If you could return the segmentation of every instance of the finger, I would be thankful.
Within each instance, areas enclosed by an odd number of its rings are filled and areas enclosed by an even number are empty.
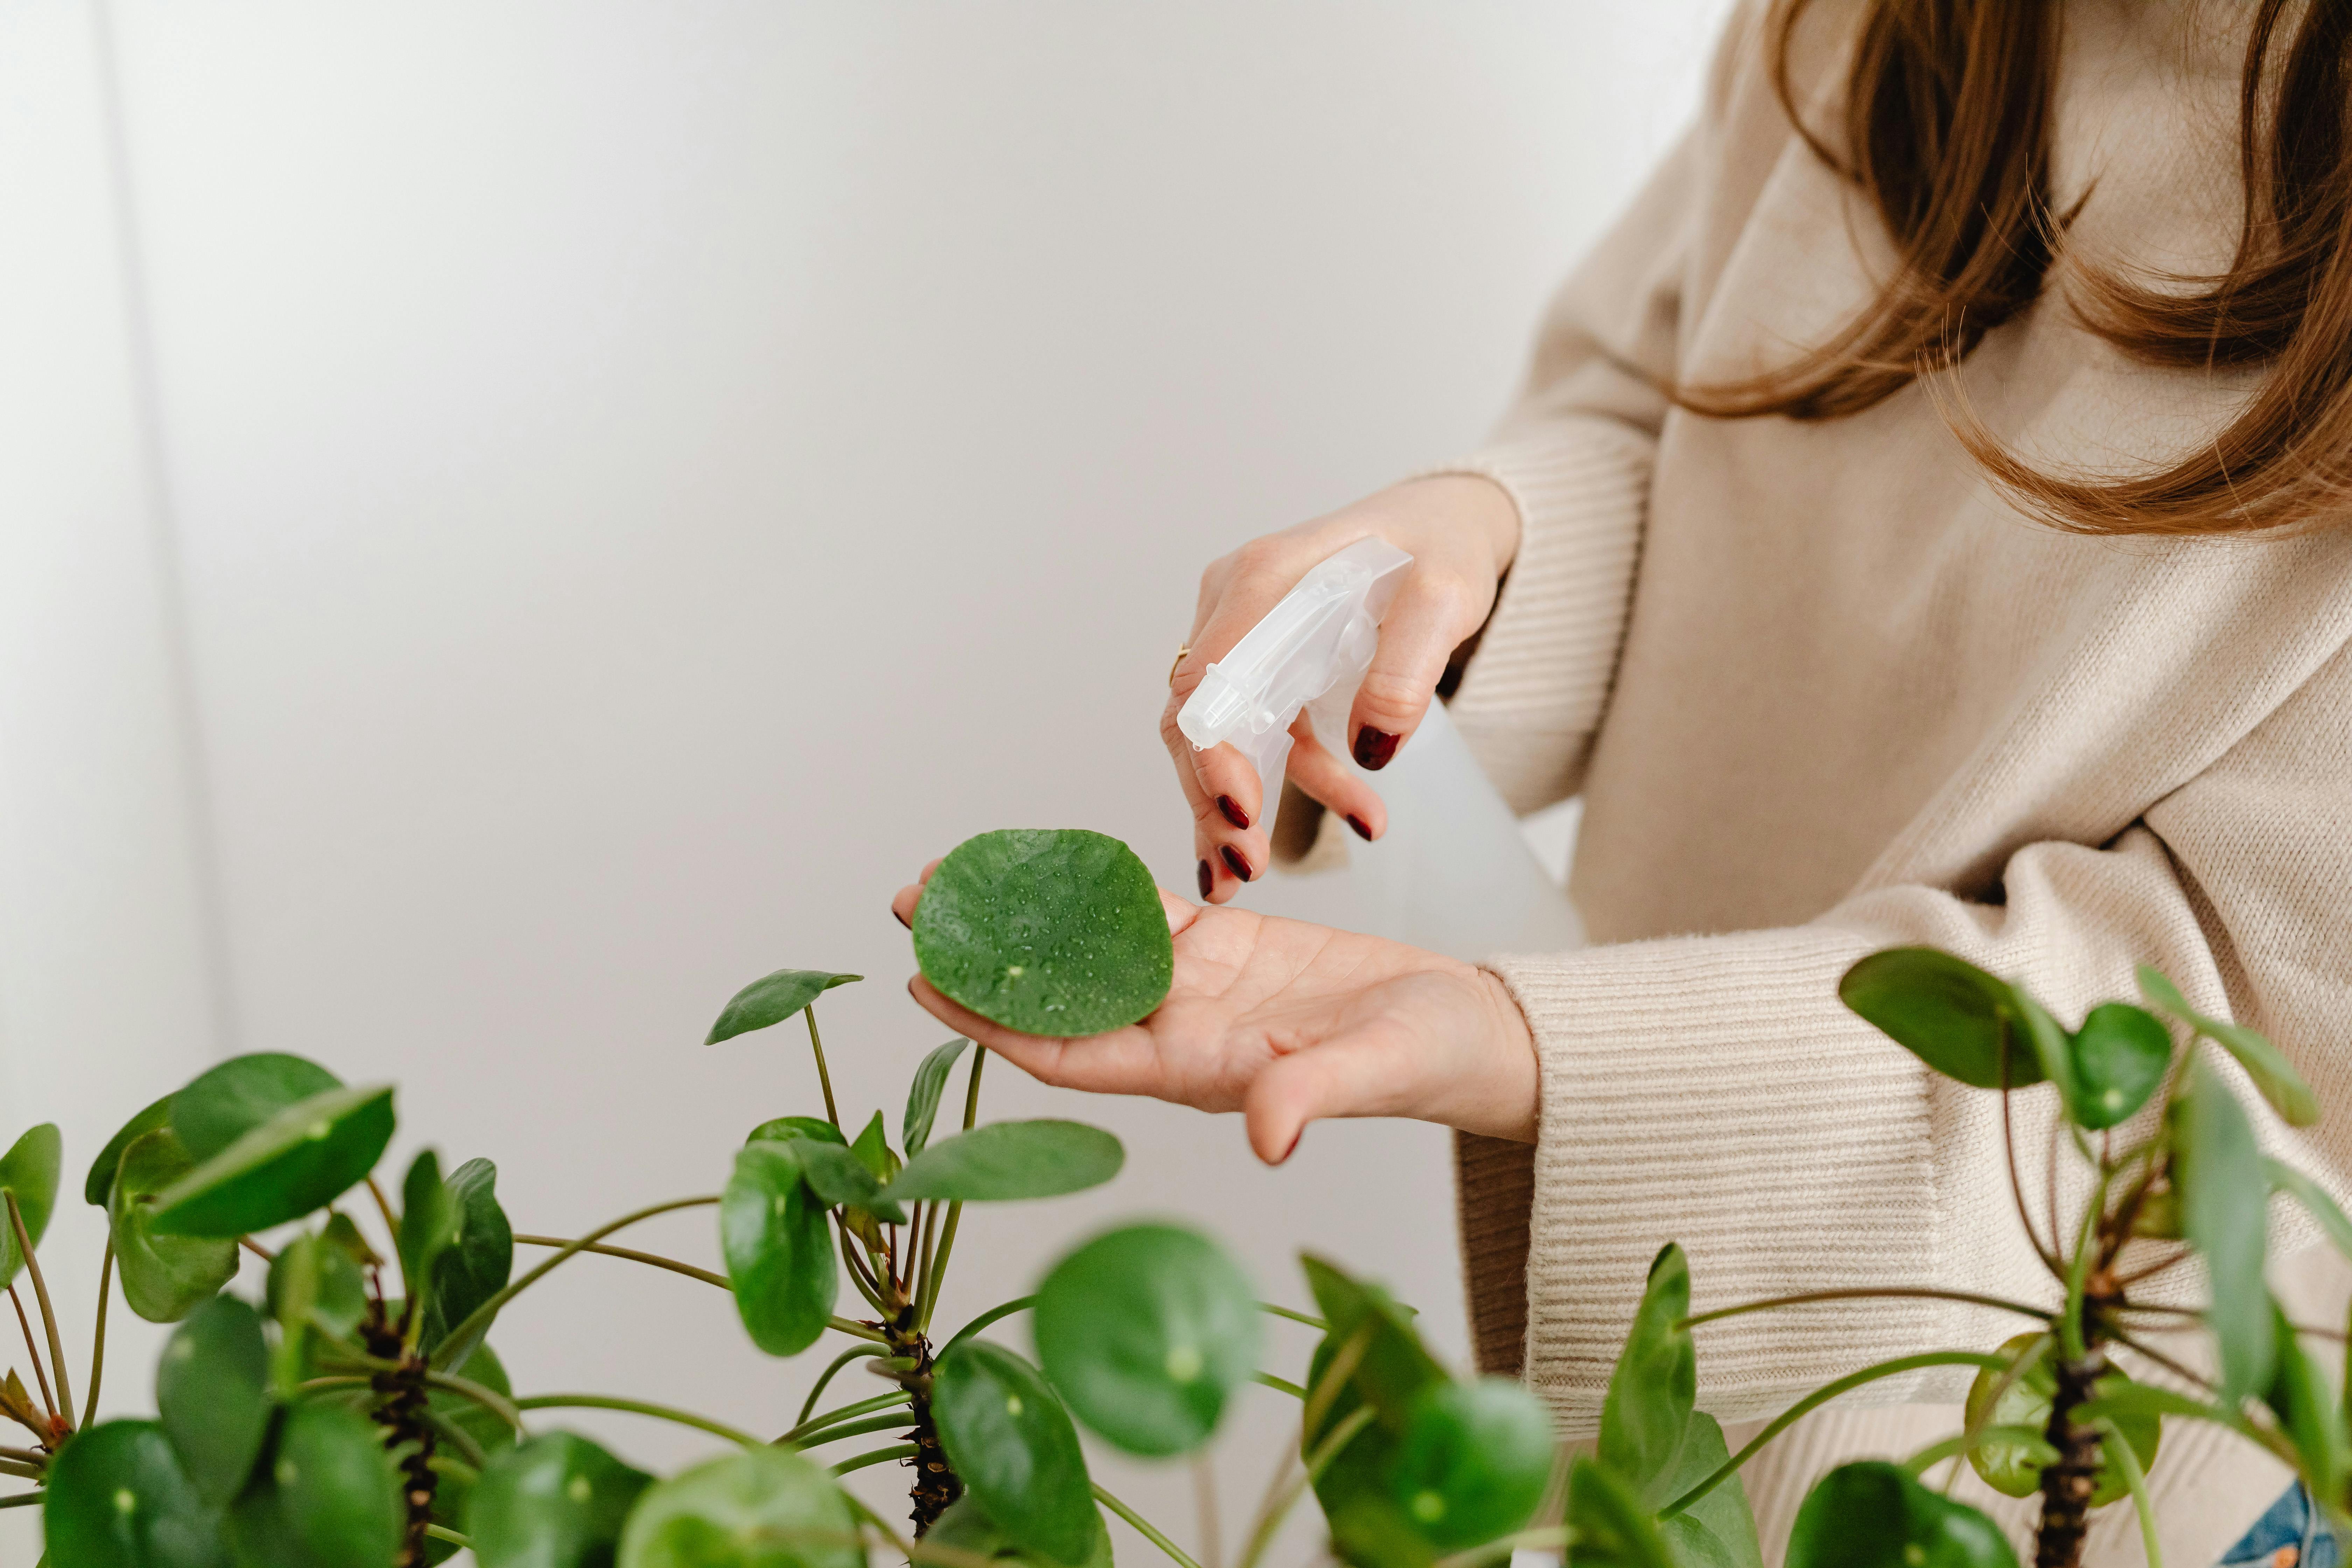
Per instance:
[[[1231,898],[1238,886],[1220,852],[1223,841],[1212,820],[1223,817],[1212,796],[1203,792],[1196,770],[1192,747],[1177,724],[1178,702],[1172,698],[1162,718],[1161,731],[1193,820],[1197,889],[1202,900],[1219,903]]]
[[[1381,1019],[1313,1047],[1281,1057],[1260,1072],[1244,1097],[1245,1123],[1253,1150],[1265,1164],[1280,1164],[1289,1157],[1307,1123],[1318,1119],[1396,1114],[1412,1105],[1423,1068],[1409,1031],[1391,1020]]]
[[[1360,774],[1350,769],[1319,740],[1304,710],[1290,730],[1294,739],[1287,772],[1289,778],[1300,790],[1343,817],[1360,838],[1377,839],[1386,829],[1386,810],[1381,797]]]
[[[1351,707],[1348,742],[1356,763],[1368,769],[1382,768],[1420,724],[1452,651],[1477,629],[1493,597],[1490,591],[1483,601],[1456,578],[1417,571],[1410,573],[1382,621],[1375,653]]]
[[[1271,861],[1270,823],[1261,810],[1262,792],[1255,766],[1228,742],[1192,754],[1190,760],[1194,772],[1193,787],[1187,793],[1193,801],[1196,856],[1218,873],[1206,880],[1203,897],[1217,903],[1230,899],[1241,885],[1260,876]]]
[[[1131,1026],[1097,1037],[1072,1038],[1029,1036],[1007,1029],[956,1004],[919,975],[909,980],[908,993],[935,1017],[1048,1086],[1099,1093],[1149,1095],[1157,1092],[1162,1074],[1146,1032]]]
[[[902,925],[911,930],[914,914],[921,894],[928,882],[942,862],[944,858],[937,858],[926,864],[919,874],[918,881],[900,889],[891,900],[891,911]]]

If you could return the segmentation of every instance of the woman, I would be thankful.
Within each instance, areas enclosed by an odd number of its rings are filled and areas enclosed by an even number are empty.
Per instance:
[[[1454,1126],[1480,1362],[1526,1375],[1586,1431],[1653,1251],[1679,1238],[1706,1303],[1874,1282],[2032,1293],[2042,1282],[2011,1212],[1993,1102],[1934,1078],[1839,1005],[1839,974],[1874,948],[1929,942],[2022,980],[2064,1016],[2133,990],[2140,963],[2280,1043],[2332,1110],[2308,1136],[2263,1123],[2271,1145],[2340,1190],[2352,1150],[2352,4],[1788,0],[1734,19],[1698,124],[1558,300],[1519,405],[1486,450],[1213,564],[1162,725],[1196,823],[1203,907],[1171,897],[1177,987],[1155,1016],[1118,1035],[1066,1043],[1007,1037],[916,984],[932,1010],[1049,1082],[1244,1111],[1255,1152],[1279,1162],[1317,1116],[1406,1114]],[[1192,754],[1172,717],[1202,672],[1318,559],[1372,533],[1415,556],[1350,721],[1355,761],[1376,772],[1411,735],[1460,651],[1452,716],[1517,807],[1584,795],[1572,891],[1597,945],[1480,966],[1224,907],[1269,862],[1266,805],[1230,748]],[[1999,1323],[1920,1300],[1748,1316],[1706,1331],[1700,1402],[1732,1419],[1763,1414],[1855,1365],[1933,1344],[1994,1342]],[[2278,1494],[2284,1472],[2196,1429],[2170,1433],[2155,1476],[2175,1562],[2210,1563]],[[1821,1467],[1951,1429],[1950,1413],[1911,1409],[1818,1416],[1749,1481],[1770,1542]],[[1383,828],[1367,781],[1302,736],[1290,776],[1366,838]],[[2282,1291],[2326,1293],[2329,1266],[2306,1250],[2279,1266]],[[2116,1509],[2094,1534],[2093,1559],[2137,1551]],[[1927,1380],[1893,1396],[1950,1401],[1954,1385]]]

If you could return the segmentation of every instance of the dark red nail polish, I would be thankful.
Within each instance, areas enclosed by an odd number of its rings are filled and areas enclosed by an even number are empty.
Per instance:
[[[1252,880],[1254,875],[1247,860],[1231,846],[1220,847],[1220,854],[1226,866],[1235,877],[1244,882]]]
[[[1345,818],[1348,825],[1362,840],[1371,841],[1373,835],[1369,826],[1360,816],[1349,814]]]
[[[1245,830],[1251,826],[1251,819],[1230,795],[1220,795],[1217,799],[1218,807],[1226,819],[1236,828]]]
[[[894,907],[891,911],[894,918],[905,928],[911,930],[911,922],[904,916],[900,914]]]
[[[1377,771],[1384,767],[1392,758],[1401,739],[1398,735],[1366,725],[1359,730],[1352,747],[1352,755],[1357,763],[1367,770]]]
[[[1209,861],[1205,858],[1199,861],[1197,868],[1197,879],[1200,896],[1205,900],[1211,896],[1213,886],[1213,874]]]

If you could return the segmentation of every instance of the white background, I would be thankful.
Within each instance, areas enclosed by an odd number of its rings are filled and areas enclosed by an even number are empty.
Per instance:
[[[911,958],[885,902],[927,858],[996,826],[1087,826],[1126,837],[1170,886],[1190,886],[1189,830],[1153,726],[1201,565],[1217,552],[1472,445],[1509,393],[1542,299],[1689,113],[1722,0],[930,4],[616,0],[353,5],[0,0],[0,1135],[60,1121],[73,1178],[126,1114],[224,1054],[275,1048],[403,1086],[401,1144],[494,1157],[518,1228],[566,1233],[653,1199],[715,1189],[750,1125],[816,1104],[800,1035],[702,1047],[708,1020],[740,983],[782,964],[865,972],[822,1011],[845,1101],[897,1112],[908,1069],[942,1034],[900,992]],[[1098,1119],[1128,1142],[1128,1173],[1097,1194],[970,1216],[946,1316],[1017,1294],[1063,1247],[1115,1215],[1193,1215],[1232,1240],[1275,1300],[1303,1300],[1290,1255],[1307,1244],[1396,1287],[1447,1355],[1465,1349],[1444,1135],[1411,1123],[1322,1125],[1278,1173],[1256,1167],[1233,1119],[1057,1094],[998,1073],[992,1109]],[[662,1397],[759,1430],[782,1429],[814,1367],[752,1352],[718,1291],[610,1260],[583,1259],[516,1304],[498,1336],[522,1386]],[[1254,1392],[1220,1459],[1230,1535],[1287,1432],[1280,1396]],[[100,1221],[73,1202],[45,1248],[83,1357]],[[1186,1472],[1105,1461],[1101,1478],[1193,1542]],[[107,1406],[139,1411],[158,1336],[118,1308]],[[638,1463],[672,1467],[710,1445],[632,1417],[579,1419]],[[709,1258],[708,1211],[644,1227],[638,1244]],[[30,1563],[29,1512],[0,1513],[0,1563]],[[1345,885],[1254,891],[1345,917]],[[1277,1339],[1272,1365],[1296,1372],[1304,1336]]]

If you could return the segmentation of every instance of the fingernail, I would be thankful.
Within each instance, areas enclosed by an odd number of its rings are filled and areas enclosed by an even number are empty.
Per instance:
[[[1366,725],[1359,730],[1352,747],[1352,754],[1357,763],[1367,770],[1377,771],[1382,768],[1391,760],[1399,742],[1398,735]]]
[[[1252,881],[1254,874],[1248,862],[1236,849],[1230,846],[1220,847],[1220,855],[1226,866],[1235,877],[1244,882]]]
[[[894,906],[891,912],[894,918],[906,929],[911,930],[911,922],[905,916],[900,914]],[[1350,818],[1351,823],[1355,820]]]
[[[1247,814],[1242,810],[1231,796],[1221,795],[1217,799],[1218,807],[1226,819],[1236,828],[1245,830],[1251,826],[1251,820]]]
[[[1197,868],[1197,879],[1200,896],[1204,901],[1211,896],[1213,886],[1213,873],[1209,861],[1204,858],[1199,861]]]
[[[1370,841],[1374,836],[1369,826],[1360,816],[1349,814],[1345,818],[1348,825],[1362,840]]]

